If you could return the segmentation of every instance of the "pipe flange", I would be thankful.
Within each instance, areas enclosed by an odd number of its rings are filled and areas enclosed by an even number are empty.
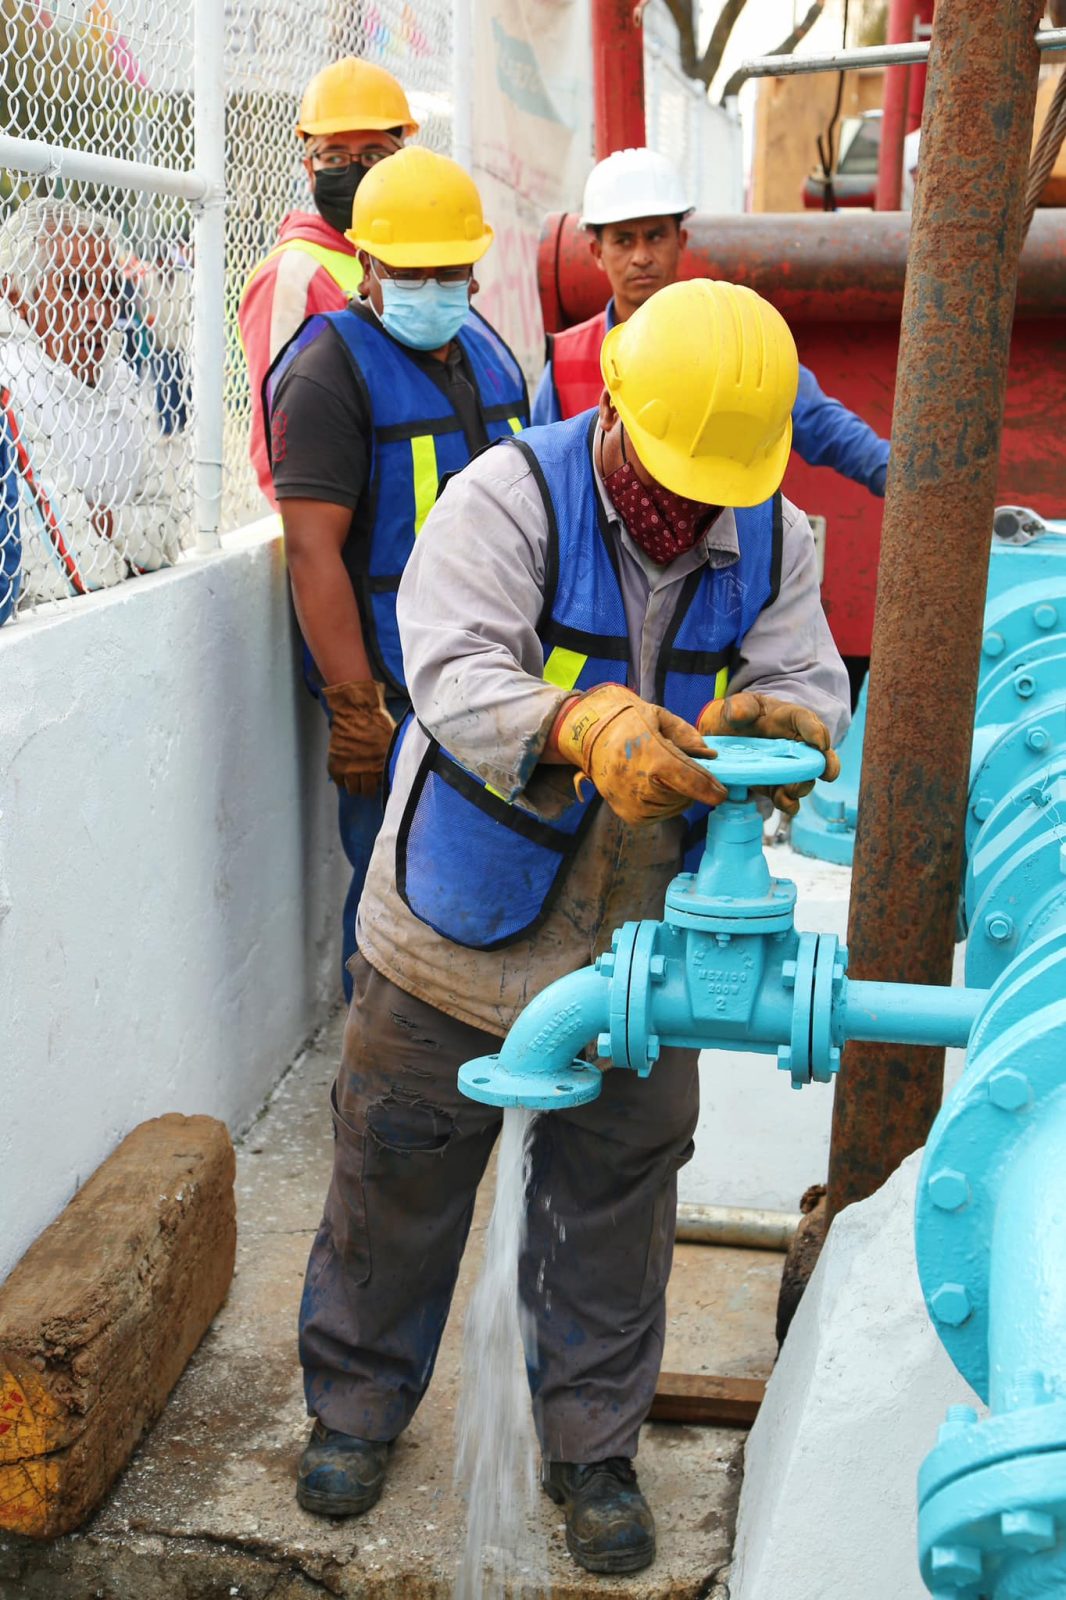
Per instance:
[[[794,962],[786,964],[787,974],[786,980],[793,988],[792,1022],[789,1046],[778,1046],[777,1054],[778,1068],[790,1072],[792,1087],[799,1089],[811,1081],[811,1050],[814,983],[819,940],[819,935],[812,933],[799,933]]]
[[[463,1094],[480,1103],[504,1108],[521,1106],[539,1110],[560,1110],[587,1104],[599,1095],[603,1082],[603,1072],[578,1057],[556,1074],[531,1071],[522,1073],[500,1067],[500,1053],[496,1052],[467,1062],[458,1071],[458,1085]]]
[[[955,1366],[983,1399],[988,1395],[989,1272],[992,1231],[1000,1188],[1017,1147],[1054,1099],[1065,1096],[1060,1042],[1066,1027],[1066,934],[1049,935],[1038,954],[1021,959],[994,990],[975,1029],[964,1076],[937,1117],[927,1143],[916,1196],[915,1225],[918,1273],[931,1318]]]
[[[993,1593],[998,1597],[1061,1594],[1061,1552],[1048,1558],[1056,1570],[1045,1574],[1049,1581],[1013,1588],[1009,1581],[1012,1571],[1054,1550],[1066,1528],[1066,1448],[1006,1459],[948,1482],[922,1506],[919,1516],[919,1559],[923,1580],[934,1595],[950,1594],[958,1600],[982,1600]]]
[[[655,954],[661,925],[649,920],[638,923],[632,945],[632,966],[629,989],[627,1033],[627,1062],[634,1067],[640,1077],[647,1077],[660,1054],[660,1040],[653,1030],[652,1011],[652,991],[666,973],[663,958]]]
[[[847,953],[840,945],[837,936],[830,934],[818,935],[811,1019],[811,1075],[814,1082],[828,1083],[833,1081],[840,1067],[841,1050],[834,1042],[834,1016],[846,971]]]
[[[629,1014],[630,990],[632,982],[634,949],[641,924],[634,921],[626,923],[612,935],[613,967],[609,992],[609,1023],[610,1057],[615,1067],[631,1067],[636,1065],[629,1057]],[[606,1054],[601,1048],[600,1055]]]

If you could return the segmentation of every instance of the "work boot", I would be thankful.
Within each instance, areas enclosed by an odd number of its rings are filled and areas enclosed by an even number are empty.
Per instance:
[[[370,1441],[326,1428],[320,1421],[316,1420],[310,1437],[299,1462],[297,1474],[297,1500],[301,1507],[316,1514],[331,1516],[357,1516],[369,1510],[379,1499],[385,1479],[389,1446],[387,1442]]]
[[[629,1458],[615,1457],[591,1464],[544,1462],[542,1466],[542,1487],[552,1500],[566,1509],[566,1543],[571,1555],[582,1568],[599,1574],[624,1574],[642,1569],[654,1559],[656,1547],[654,1518],[638,1485],[636,1473]]]

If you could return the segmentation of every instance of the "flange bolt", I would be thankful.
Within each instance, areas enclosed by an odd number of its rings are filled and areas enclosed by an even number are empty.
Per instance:
[[[1044,1512],[1028,1509],[1001,1513],[1000,1530],[1004,1542],[1009,1548],[1031,1554],[1053,1548],[1056,1543],[1056,1531],[1054,1517]]]
[[[972,1407],[965,1405],[953,1405],[948,1408],[945,1419],[938,1431],[938,1443],[943,1444],[957,1437],[978,1421],[977,1413]]]
[[[982,822],[988,818],[994,808],[995,803],[993,797],[985,792],[976,796],[972,802],[971,810],[976,820]]]
[[[927,1187],[931,1200],[938,1209],[951,1212],[959,1210],[968,1204],[971,1197],[969,1183],[964,1173],[954,1169],[940,1169],[930,1176]]]
[[[1029,698],[1034,694],[1036,687],[1036,679],[1029,673],[1020,673],[1014,680],[1015,689],[1018,696],[1024,698]]]
[[[993,942],[1000,943],[1007,941],[1013,935],[1014,929],[1013,920],[1007,913],[991,913],[986,919],[985,928],[987,937]]]
[[[1025,741],[1027,748],[1034,753],[1042,753],[1047,749],[1050,743],[1050,737],[1046,729],[1040,726],[1034,726],[1028,730]]]
[[[929,1302],[930,1308],[937,1321],[952,1327],[961,1326],[971,1316],[972,1308],[967,1291],[962,1284],[948,1282],[942,1284],[932,1295]]]
[[[930,1580],[935,1590],[943,1586],[959,1589],[967,1587],[980,1579],[982,1570],[982,1552],[976,1547],[957,1545],[934,1545],[930,1554]]]
[[[1037,605],[1034,609],[1032,614],[1034,623],[1042,630],[1048,630],[1055,626],[1058,620],[1058,612],[1055,605],[1046,602]]]
[[[1029,1081],[1025,1074],[1014,1069],[1005,1069],[992,1075],[988,1084],[989,1098],[994,1105],[1003,1110],[1013,1112],[1026,1108],[1032,1095]]]
[[[984,635],[982,646],[983,653],[991,657],[997,657],[1003,653],[1005,646],[1004,637],[998,632],[993,630]]]

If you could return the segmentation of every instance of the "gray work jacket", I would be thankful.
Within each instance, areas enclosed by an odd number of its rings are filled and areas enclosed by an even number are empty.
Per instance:
[[[408,687],[416,717],[449,752],[509,800],[546,816],[557,815],[572,799],[574,769],[538,762],[565,693],[543,680],[543,650],[535,628],[542,609],[549,533],[541,495],[523,453],[507,444],[488,449],[449,483],[427,521],[400,583],[398,613]],[[553,980],[588,963],[609,944],[611,932],[625,920],[661,915],[665,887],[679,868],[683,823],[678,819],[633,828],[602,805],[570,865],[563,886],[545,920],[532,935],[496,951],[473,951],[445,939],[412,915],[397,892],[397,831],[427,740],[417,724],[406,735],[359,907],[357,941],[362,956],[396,985],[463,1022],[503,1035],[526,1003]],[[805,705],[822,717],[837,743],[849,723],[849,682],[821,609],[812,534],[805,514],[784,501],[781,588],[745,636],[730,690],[755,689]],[[630,688],[651,699],[658,655],[685,576],[703,563],[726,565],[738,559],[737,532],[732,510],[724,510],[692,550],[660,568],[633,544],[596,474],[615,543],[630,641]]]

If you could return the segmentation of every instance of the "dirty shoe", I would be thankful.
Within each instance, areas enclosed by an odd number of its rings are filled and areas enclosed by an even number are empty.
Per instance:
[[[356,1516],[369,1510],[379,1499],[385,1479],[389,1445],[385,1442],[369,1441],[327,1428],[317,1419],[299,1463],[297,1474],[297,1501],[304,1509],[321,1515],[338,1516]]]
[[[573,1558],[583,1569],[602,1574],[621,1574],[638,1571],[654,1560],[656,1546],[654,1518],[639,1486],[631,1461],[621,1456],[586,1465],[561,1462],[542,1463],[542,1488],[555,1503],[564,1506],[566,1514],[566,1544]]]

